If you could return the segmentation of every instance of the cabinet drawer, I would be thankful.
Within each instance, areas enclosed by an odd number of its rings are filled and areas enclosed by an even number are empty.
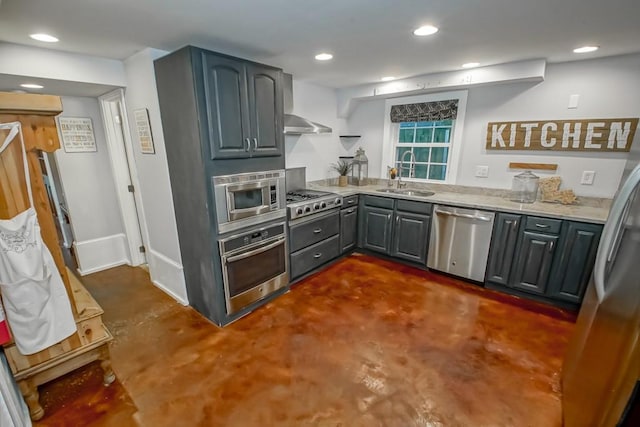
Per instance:
[[[525,231],[533,231],[551,234],[559,234],[562,224],[562,220],[551,219],[547,218],[527,216],[525,226]]]
[[[351,195],[353,196],[348,196],[343,198],[343,203],[342,207],[343,209],[357,206],[358,202],[358,195]]]
[[[290,252],[295,252],[308,246],[314,244],[339,233],[339,210],[330,214],[314,220],[295,225],[290,227]]]
[[[394,209],[394,199],[367,195],[364,195],[364,204],[367,206],[377,207],[389,209]]]
[[[418,202],[414,201],[404,200],[397,200],[396,209],[400,211],[423,214],[431,214],[432,208],[431,203]]]
[[[295,253],[291,253],[291,274],[293,278],[298,277],[335,258],[340,255],[340,240],[338,234],[337,236],[332,237]]]

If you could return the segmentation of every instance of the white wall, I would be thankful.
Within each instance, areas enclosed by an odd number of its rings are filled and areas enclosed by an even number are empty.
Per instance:
[[[69,81],[121,87],[126,86],[126,78],[122,61],[54,50],[7,43],[0,43],[0,74],[6,74],[48,79]]]
[[[336,172],[331,171],[329,165],[338,161],[338,156],[354,155],[358,142],[346,139],[342,140],[338,137],[345,129],[345,121],[337,118],[337,104],[336,93],[333,89],[294,80],[293,85],[294,108],[293,113],[318,123],[331,127],[333,131],[329,134],[305,135],[285,135],[285,159],[287,168],[305,166],[307,181],[329,178],[337,176]]]
[[[640,116],[640,54],[548,65],[544,83],[517,83],[478,87],[469,90],[463,138],[463,148],[456,183],[462,185],[502,188],[510,188],[513,176],[518,172],[507,169],[509,161],[558,163],[559,167],[557,172],[563,179],[563,188],[572,188],[578,195],[600,197],[612,197],[616,191],[624,166],[626,154],[618,153],[555,153],[548,155],[539,153],[489,152],[485,151],[486,125],[491,121],[634,117]],[[367,123],[372,124],[368,132],[368,137],[362,139],[369,158],[371,174],[378,174],[381,169],[380,158],[382,147],[384,112],[384,100],[374,100],[360,104],[348,120],[348,126],[354,129],[366,127]],[[595,184],[588,186],[579,184],[583,170],[596,171]],[[474,177],[476,165],[489,165],[489,178],[478,178]],[[577,109],[566,108],[571,94],[580,94],[580,101]],[[634,144],[640,144],[640,133],[636,133]]]
[[[62,97],[63,111],[60,117],[89,117],[92,121],[97,148],[97,152],[87,153],[67,153],[62,149],[56,151],[55,155],[71,219],[71,224],[75,240],[74,244],[80,271],[84,274],[97,271],[126,263],[129,257],[118,203],[114,186],[114,182],[102,119],[97,99],[82,97]]]
[[[180,251],[164,140],[153,64],[153,60],[166,54],[166,52],[148,48],[124,60],[127,78],[126,101],[136,164],[140,186],[140,191],[148,234],[148,245],[147,256],[152,282],[184,304],[188,302]],[[134,110],[140,108],[148,108],[156,154],[142,154],[135,130]]]

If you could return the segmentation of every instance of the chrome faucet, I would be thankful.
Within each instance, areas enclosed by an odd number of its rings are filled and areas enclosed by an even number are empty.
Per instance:
[[[414,167],[416,159],[414,153],[411,151],[404,151],[399,167],[399,175],[397,184],[397,188],[401,188],[406,187],[407,184],[402,182],[402,176],[403,172],[406,168],[404,166],[406,155],[409,154],[410,156],[409,165],[408,170],[409,168],[409,178],[412,178],[412,167]]]

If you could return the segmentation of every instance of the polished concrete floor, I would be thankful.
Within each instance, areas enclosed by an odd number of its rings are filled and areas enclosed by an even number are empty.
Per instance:
[[[188,307],[182,307],[150,284],[146,271],[138,268],[120,267],[83,278],[84,283],[105,310],[104,320],[116,338],[110,351],[118,381],[109,387],[102,387],[99,366],[91,365],[41,388],[46,415],[37,426],[113,425],[180,426],[561,426],[559,379],[562,359],[573,324],[571,314],[525,302],[445,277],[363,255],[353,255],[294,286],[290,292],[222,330]]]

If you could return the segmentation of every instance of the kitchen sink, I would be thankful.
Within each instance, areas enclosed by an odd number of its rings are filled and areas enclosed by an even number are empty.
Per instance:
[[[399,194],[410,196],[425,197],[433,196],[436,193],[429,191],[424,191],[409,189],[397,189],[391,188],[393,189],[377,189],[378,192],[386,193]]]

